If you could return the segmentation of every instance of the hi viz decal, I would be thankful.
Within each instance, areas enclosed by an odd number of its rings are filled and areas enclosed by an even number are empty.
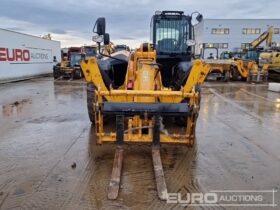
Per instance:
[[[28,62],[33,62],[38,63],[51,61],[52,56],[51,55],[51,50],[47,49],[30,48],[26,49],[14,48],[6,48],[0,47],[0,62],[17,62],[21,63]]]

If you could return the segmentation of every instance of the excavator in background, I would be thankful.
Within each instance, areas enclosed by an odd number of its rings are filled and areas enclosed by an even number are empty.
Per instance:
[[[243,50],[244,56],[243,54],[242,58],[248,60],[252,60],[258,63],[259,63],[259,59],[260,53],[267,49],[271,48],[273,43],[272,44],[273,33],[274,35],[274,30],[273,26],[270,26],[269,28],[258,37],[249,44],[249,48]],[[265,47],[260,47],[260,46],[265,40]]]
[[[273,26],[270,26],[269,28],[258,37],[250,43],[250,45],[249,49],[255,49],[261,45],[265,40],[266,42],[266,47],[271,47],[272,45],[272,40],[274,32],[274,30]]]
[[[230,59],[237,58],[246,60],[250,60],[254,61],[258,63],[259,61],[259,56],[262,51],[264,51],[265,48],[267,49],[271,48],[273,44],[272,39],[274,31],[273,27],[272,26],[268,28],[268,30],[263,33],[258,37],[255,39],[250,43],[249,44],[249,48],[236,51],[225,51],[220,54],[220,59]],[[261,47],[260,46],[265,40],[266,44],[265,47]]]
[[[99,53],[104,57],[100,58],[94,57],[81,61],[81,65],[87,84],[87,100],[89,117],[95,128],[97,144],[110,143],[116,143],[116,148],[111,179],[109,183],[108,194],[108,199],[116,199],[120,188],[122,163],[125,143],[148,144],[152,146],[152,157],[159,199],[166,200],[168,195],[160,155],[160,144],[167,144],[193,146],[196,138],[195,129],[200,107],[200,85],[204,82],[210,67],[200,59],[192,60],[194,53],[194,38],[192,16],[186,15],[181,11],[163,11],[154,13],[151,22],[152,43],[143,43],[134,52],[121,51],[110,54]],[[105,18],[98,18],[95,24],[93,32],[97,34],[93,38],[100,48],[103,42],[105,46],[110,45],[109,34],[105,32]],[[196,20],[201,21],[203,16],[198,13]],[[178,129],[174,129],[174,123],[178,124]],[[107,120],[110,119],[110,126],[106,125]]]
[[[273,41],[274,27],[270,26],[267,31],[266,31],[262,34],[256,39],[254,41],[250,43],[250,47],[246,53],[244,57],[245,59],[254,60],[258,63],[259,67],[268,71],[268,78],[280,81],[280,48],[278,47],[273,46]],[[266,42],[265,47],[263,48],[258,48],[265,40]]]
[[[265,82],[267,81],[269,66],[268,64],[258,66],[260,53],[263,52],[263,48],[258,47],[265,41],[266,43],[266,48],[271,48],[272,44],[272,40],[274,29],[271,25],[267,30],[249,44],[249,48],[239,52],[224,52],[220,54],[220,59],[206,59],[205,62],[209,64],[211,67],[208,77],[209,78],[213,77],[218,80],[226,81],[233,80],[233,81],[240,80],[244,80],[248,82]],[[204,60],[204,51],[207,49],[214,49],[212,46],[211,48],[202,48],[201,56]],[[263,57],[271,57],[272,53],[268,56],[267,53],[262,55]],[[216,57],[218,57],[218,49],[215,49],[217,54]],[[274,61],[276,61],[276,53]],[[277,62],[274,62],[276,66],[277,66]],[[272,67],[271,65],[271,69],[276,69]]]
[[[245,57],[247,59],[256,59],[258,63],[261,68],[266,68],[268,72],[268,77],[271,79],[280,81],[280,48],[278,47],[273,46],[273,38],[274,30],[272,26],[268,28],[268,30],[261,35],[255,40],[251,43],[251,47],[248,51]],[[266,41],[266,44],[264,48],[260,50],[259,51],[257,47],[263,42]]]

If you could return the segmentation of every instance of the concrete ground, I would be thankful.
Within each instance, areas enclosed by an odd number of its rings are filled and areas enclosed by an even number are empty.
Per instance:
[[[54,82],[52,78],[41,78],[22,82],[0,85],[0,209],[133,209],[183,209],[182,205],[158,200],[157,195],[151,156],[151,149],[148,145],[139,146],[133,145],[126,148],[123,166],[122,183],[118,200],[112,201],[106,199],[107,188],[112,168],[114,153],[114,145],[108,145],[96,146],[95,141],[94,130],[89,122],[86,105],[86,89],[83,81],[58,81]],[[267,92],[267,85],[252,85],[239,83],[205,83],[203,90],[202,101],[197,128],[197,144],[192,148],[185,148],[181,146],[163,146],[161,150],[162,159],[168,191],[174,193],[180,192],[183,196],[189,193],[203,192],[208,193],[213,190],[279,190],[275,194],[275,201],[279,205],[273,209],[279,209],[280,165],[280,104],[275,101],[280,98],[280,93]],[[256,209],[256,207],[229,207],[223,206],[217,207],[197,207],[189,206],[188,209]],[[266,203],[272,203],[272,193],[266,193],[264,199]],[[269,209],[272,207],[263,207],[258,209]]]

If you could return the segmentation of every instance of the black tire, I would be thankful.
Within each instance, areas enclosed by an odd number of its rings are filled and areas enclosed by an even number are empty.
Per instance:
[[[239,80],[239,73],[236,67],[235,66],[231,66],[231,76],[233,77],[231,77],[233,81],[235,81]]]
[[[53,69],[53,75],[54,79],[58,79],[60,77],[59,70],[57,66],[54,66]]]
[[[228,71],[226,71],[224,75],[223,81],[225,82],[229,82],[230,76],[230,72]]]
[[[74,77],[76,79],[81,79],[83,75],[82,74],[82,70],[81,69],[77,69],[75,72]]]
[[[175,117],[174,120],[175,120],[175,124],[180,127],[186,127],[187,123],[187,117]]]
[[[268,82],[268,75],[266,74],[264,74],[263,78],[263,82],[266,82],[264,83]]]
[[[252,76],[249,72],[249,74],[246,79],[246,82],[251,83],[252,81]]]
[[[88,83],[87,86],[87,105],[89,118],[92,123],[95,123],[95,112],[93,104],[95,99],[95,91],[96,87],[91,83]]]

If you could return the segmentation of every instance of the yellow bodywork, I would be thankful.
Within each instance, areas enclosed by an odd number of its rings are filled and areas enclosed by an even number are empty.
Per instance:
[[[107,88],[102,78],[96,57],[81,62],[81,67],[83,71],[86,81],[93,84],[96,88],[95,93],[95,98],[93,102],[95,113],[95,118],[96,134],[98,138],[98,143],[109,142],[116,142],[117,134],[113,131],[105,131],[104,126],[103,103],[106,102],[132,103],[137,104],[177,104],[187,99],[190,112],[187,118],[185,128],[183,133],[160,133],[160,143],[172,143],[183,144],[191,146],[194,142],[195,136],[195,124],[199,109],[200,95],[195,87],[203,83],[209,71],[210,67],[201,60],[194,60],[192,63],[192,68],[185,84],[181,89],[177,91],[167,88],[162,85],[159,67],[156,62],[156,51],[148,44],[148,49],[144,50],[142,44],[141,47],[129,55],[127,70],[124,84],[117,89],[111,87]],[[127,129],[124,133],[124,142],[133,142],[152,143],[153,139],[153,133],[154,119],[145,114],[143,118],[137,115],[125,117],[125,121]],[[147,132],[142,133],[143,128],[147,128]]]
[[[229,73],[229,79],[233,78],[232,71],[233,68],[238,71],[239,75],[244,79],[250,82],[252,81],[259,82],[266,81],[267,76],[269,68],[274,69],[272,68],[278,67],[279,69],[280,65],[279,59],[272,53],[269,54],[265,53],[260,53],[260,60],[266,63],[266,65],[261,65],[260,69],[255,61],[239,59],[224,59],[220,60],[210,59],[204,61],[210,65],[210,69],[209,74],[213,72],[223,74]],[[274,29],[271,25],[267,30],[255,39],[250,43],[250,48],[252,49],[256,48],[261,45],[266,40],[266,46],[270,48],[272,44],[272,40],[274,32]]]
[[[271,26],[267,29],[268,30],[264,32],[258,37],[250,43],[250,48],[256,48],[261,45],[264,41],[266,41],[266,45],[267,47],[271,47],[272,43],[273,36],[274,32],[274,30],[273,26]]]
[[[271,70],[275,69],[280,70],[280,52],[272,51],[270,52],[264,52],[260,53],[259,60],[259,64],[262,68],[263,66],[269,70]]]
[[[230,71],[230,67],[233,63],[233,60],[229,59],[228,60],[224,59],[220,60],[212,59],[206,59],[204,60],[210,67],[209,74],[214,73],[219,73],[223,74]]]
[[[233,73],[230,71],[234,68],[236,69],[242,78],[247,79],[247,81],[250,81],[250,76],[255,76],[259,74],[263,75],[267,75],[267,66],[264,66],[264,67],[260,69],[255,61],[238,59],[228,59],[226,60],[205,60],[206,63],[210,66],[210,70],[209,73],[213,72],[217,72],[222,73],[228,72]],[[232,76],[230,73],[230,78],[231,80]]]
[[[235,65],[236,66],[238,71],[242,78],[248,78],[251,72],[252,73],[257,73],[258,71],[258,66],[255,61],[246,61],[239,59],[241,60],[236,60],[234,61]]]
[[[64,74],[71,74],[73,71],[73,67],[69,67],[69,65],[70,61],[66,59],[63,59],[61,62],[61,64],[59,70],[62,72],[64,72]]]
[[[103,52],[103,54],[108,55],[110,55],[115,52],[114,43],[110,42],[108,45],[104,45],[102,50]]]

